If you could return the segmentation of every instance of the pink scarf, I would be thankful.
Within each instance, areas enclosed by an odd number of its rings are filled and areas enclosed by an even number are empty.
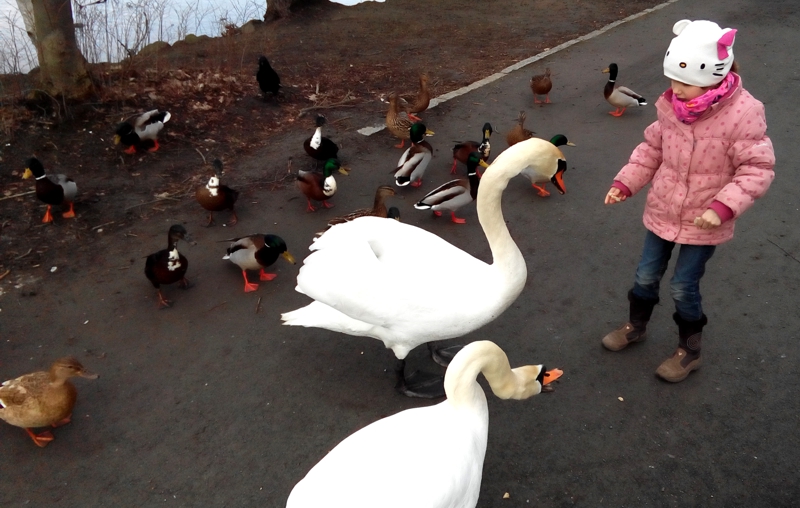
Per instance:
[[[716,88],[707,91],[702,95],[694,99],[686,101],[682,101],[678,99],[673,95],[671,101],[674,112],[679,120],[685,124],[691,124],[700,118],[705,111],[712,105],[718,102],[729,93],[734,86],[736,81],[733,73],[731,71]]]

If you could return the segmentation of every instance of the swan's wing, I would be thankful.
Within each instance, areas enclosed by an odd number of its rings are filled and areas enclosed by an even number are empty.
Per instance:
[[[298,289],[303,293],[353,318],[377,326],[391,328],[395,325],[424,321],[430,318],[429,308],[447,308],[446,301],[453,295],[465,295],[474,292],[475,278],[483,276],[489,265],[460,250],[437,236],[414,226],[378,217],[362,217],[350,222],[334,226],[313,242],[311,248],[314,252],[305,260],[298,276]]]

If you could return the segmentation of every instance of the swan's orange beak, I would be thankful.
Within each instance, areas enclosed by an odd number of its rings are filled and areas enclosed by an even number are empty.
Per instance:
[[[563,371],[559,369],[553,369],[546,371],[542,384],[544,386],[558,379],[563,375]]]
[[[560,369],[552,369],[544,372],[544,379],[542,379],[542,392],[553,392],[553,387],[550,383],[561,377],[562,374],[564,374],[564,371]]]

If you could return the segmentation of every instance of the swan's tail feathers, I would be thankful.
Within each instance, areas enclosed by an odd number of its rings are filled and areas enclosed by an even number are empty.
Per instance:
[[[353,319],[339,311],[322,303],[316,301],[304,307],[293,311],[284,313],[280,316],[284,325],[292,326],[315,327],[356,336],[372,336],[373,325]]]

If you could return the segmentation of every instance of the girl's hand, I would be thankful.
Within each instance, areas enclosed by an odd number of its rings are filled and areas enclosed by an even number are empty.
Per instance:
[[[626,200],[627,196],[618,188],[612,187],[608,192],[605,198],[604,204],[608,205],[609,204],[614,204]]]
[[[694,219],[694,225],[702,229],[712,229],[717,227],[721,225],[721,220],[717,213],[712,209],[707,209],[703,214],[703,215]]]

